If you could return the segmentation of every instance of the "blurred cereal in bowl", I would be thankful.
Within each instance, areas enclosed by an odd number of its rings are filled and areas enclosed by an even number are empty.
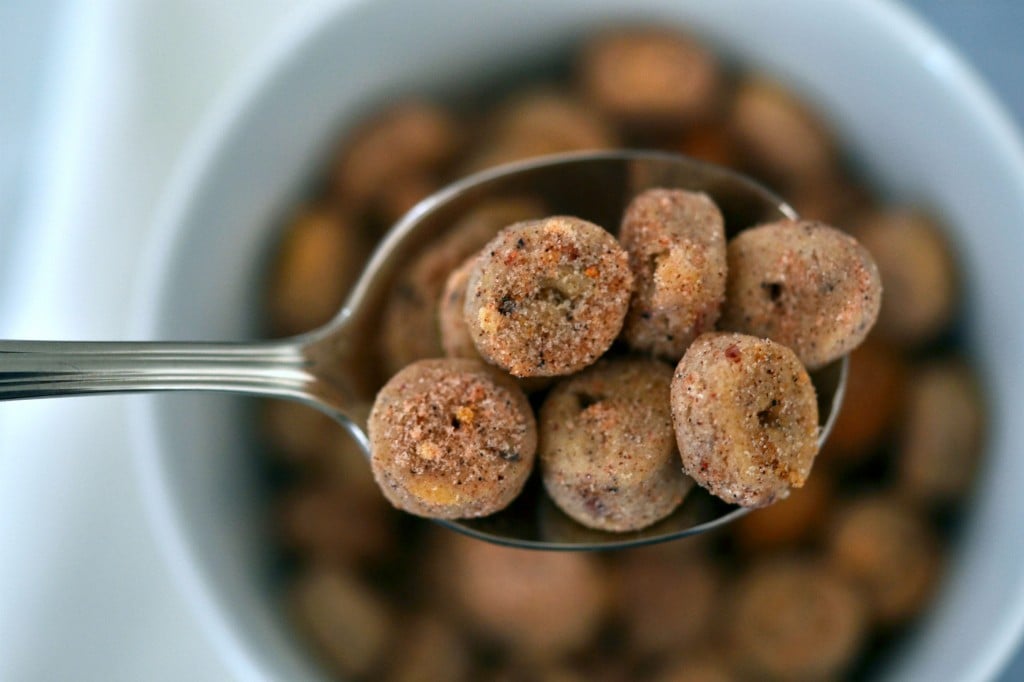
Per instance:
[[[844,144],[810,102],[750,64],[735,66],[692,31],[630,26],[596,33],[577,45],[569,63],[553,66],[564,78],[517,85],[471,107],[421,99],[396,100],[343,130],[322,182],[282,227],[265,300],[267,330],[278,335],[302,332],[323,323],[337,309],[373,242],[417,200],[465,173],[537,155],[573,150],[654,146],[749,172],[790,200],[804,218],[830,221],[856,235],[878,261],[884,288],[880,321],[867,343],[853,352],[846,404],[812,477],[789,499],[707,537],[656,548],[605,554],[537,554],[484,545],[401,516],[387,506],[369,478],[367,465],[341,428],[304,407],[269,403],[259,417],[273,474],[277,552],[288,569],[283,589],[297,628],[326,668],[341,679],[424,680],[524,680],[857,679],[869,676],[877,660],[907,633],[941,589],[945,559],[981,457],[986,419],[980,382],[956,331],[964,276],[940,217],[928,206],[890,205],[859,175]],[[381,316],[380,341],[375,349],[381,376],[420,359],[471,354],[458,326],[445,317],[446,299],[460,292],[448,277],[504,226],[543,214],[533,199],[519,198],[489,206],[466,218],[416,258],[395,285]],[[540,384],[526,388],[538,405],[550,389]]]

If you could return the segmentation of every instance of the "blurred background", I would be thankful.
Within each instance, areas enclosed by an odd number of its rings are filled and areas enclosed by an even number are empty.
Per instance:
[[[187,140],[218,96],[245,68],[275,29],[310,0],[174,0],[0,0],[0,338],[127,338],[124,311],[130,303],[137,259],[147,238],[156,204]],[[184,604],[149,533],[131,459],[123,398],[100,398],[83,401],[4,405],[0,412],[0,680],[220,680],[228,674]],[[1024,4],[1016,0],[906,0],[909,5],[946,35],[986,78],[1020,124],[1024,126]],[[1024,679],[1023,654],[1002,677],[1006,681]]]

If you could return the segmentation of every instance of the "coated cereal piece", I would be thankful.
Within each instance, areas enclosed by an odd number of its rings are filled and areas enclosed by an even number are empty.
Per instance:
[[[873,617],[883,625],[894,625],[915,616],[924,608],[936,585],[940,566],[940,555],[936,538],[924,519],[908,507],[894,499],[875,496],[858,499],[841,512],[829,535],[829,557],[835,569],[853,582],[863,593]]]
[[[416,174],[433,172],[441,168],[453,158],[459,147],[458,125],[448,113],[436,105],[425,101],[409,100],[398,104],[371,117],[352,133],[337,160],[333,174],[333,185],[338,196],[348,204],[362,208],[373,204],[396,180]]]
[[[720,606],[721,586],[720,568],[700,552],[685,554],[664,550],[659,547],[630,550],[617,556],[613,576],[616,609],[625,629],[625,643],[633,653],[643,656],[671,656],[697,643],[711,629]]]
[[[951,246],[939,225],[922,213],[906,209],[877,212],[861,221],[853,230],[853,234],[874,256],[886,288],[885,296],[879,316],[877,332],[880,337],[910,349],[928,343],[946,329],[952,320],[958,302],[959,278]]]
[[[464,314],[473,340],[482,356],[516,376],[555,376],[573,373],[595,362],[609,347],[621,330],[629,301],[633,281],[626,252],[610,234],[595,224],[565,215],[510,225],[485,246],[469,278]]]
[[[304,570],[291,587],[288,597],[290,612],[298,627],[310,640],[324,661],[334,673],[346,678],[354,676],[361,677],[368,675],[376,669],[386,653],[395,625],[393,616],[383,601],[353,577],[340,569],[312,566]]]
[[[722,77],[716,57],[697,41],[680,33],[653,27],[623,29],[596,36],[583,48],[578,68],[580,88],[586,97],[599,109],[621,123],[631,127],[660,127],[677,129],[709,115],[717,106]]]
[[[818,536],[834,504],[834,481],[826,471],[815,471],[814,475],[809,477],[804,487],[791,492],[790,497],[738,519],[731,528],[736,544],[743,550],[751,553],[776,551],[810,541]]]
[[[472,679],[470,675],[471,652],[465,639],[452,625],[435,613],[420,613],[407,618],[396,649],[402,653],[394,657],[392,666],[384,677],[385,682],[461,682]]]
[[[601,627],[609,607],[609,590],[607,574],[593,556],[581,553],[546,552],[512,549],[449,533],[445,546],[445,576],[452,603],[468,626],[515,652],[518,659],[528,661],[551,660],[569,652],[578,651],[590,642]]]
[[[902,414],[906,398],[907,372],[904,361],[896,351],[888,346],[870,340],[850,353],[846,390],[840,411],[821,454],[824,458],[837,461],[856,462],[867,458],[890,432]]]
[[[501,108],[492,127],[492,137],[499,139],[538,139],[550,141],[567,151],[614,148],[619,145],[616,135],[604,118],[585,103],[569,95],[555,91],[533,91],[515,97]]]
[[[735,92],[730,117],[731,127],[741,153],[755,171],[765,174],[774,181],[791,186],[807,184],[824,175],[832,173],[836,165],[836,146],[832,136],[822,121],[789,91],[778,84],[761,77],[747,77],[739,84]]]
[[[926,365],[915,371],[911,383],[906,414],[902,424],[897,453],[899,482],[901,489],[914,499],[930,503],[949,503],[959,501],[968,491],[981,455],[984,425],[984,413],[982,395],[977,379],[970,368],[961,361],[947,359]]]
[[[378,393],[368,421],[368,434],[371,445],[371,463],[375,477],[385,497],[396,507],[416,515],[439,518],[465,518],[489,515],[507,506],[520,492],[532,468],[536,451],[537,437],[533,413],[523,392],[512,379],[476,361],[460,359],[418,360],[394,376]]]
[[[726,281],[726,242],[723,216],[717,206],[706,194],[666,189],[651,189],[632,199],[625,213],[618,238],[628,253],[634,280],[634,291],[623,330],[623,338],[635,350],[650,353],[677,362],[692,341],[702,333],[713,330],[725,295]]]
[[[475,254],[466,260],[448,276],[439,304],[438,319],[442,346],[446,356],[460,358],[481,359],[466,323],[464,313],[467,286],[470,274],[478,256]]]
[[[276,505],[276,516],[278,537],[285,548],[297,553],[307,561],[332,565],[346,565],[383,556],[391,547],[393,539],[387,505],[379,495],[375,498],[350,493],[338,487],[322,483],[306,483],[286,495]]]
[[[871,254],[853,238],[832,227],[817,222],[785,220],[745,230],[730,241],[727,248],[728,266],[726,298],[718,328],[768,338],[792,348],[806,367],[811,370],[820,368],[850,352],[864,340],[877,319],[882,296],[882,281]]]
[[[747,672],[741,679],[786,679],[813,680],[836,679],[855,657],[866,632],[866,617],[859,596],[853,588],[837,576],[813,561],[795,557],[774,557],[753,565],[739,580],[730,594],[728,623],[736,660]]]
[[[276,334],[289,335],[311,330],[330,321],[339,310],[349,289],[361,271],[366,254],[365,246],[356,229],[356,225],[345,214],[320,207],[311,207],[299,212],[286,230],[271,274],[268,295],[268,307],[271,326]]]
[[[728,502],[751,507],[761,507],[788,496],[791,488],[804,486],[818,450],[818,411],[814,388],[804,367],[790,349],[773,341],[732,333],[705,333],[692,344],[676,368],[671,387],[672,416],[684,471],[710,492]]]
[[[393,226],[411,209],[418,203],[435,192],[440,188],[440,182],[435,176],[424,174],[413,174],[398,178],[380,189],[380,193],[376,203],[375,216],[385,230]]]
[[[681,472],[674,436],[669,401],[672,367],[655,360],[626,358],[602,361],[574,376],[563,380],[551,390],[539,413],[539,459],[544,486],[552,500],[569,516],[587,527],[610,531],[629,531],[646,527],[669,515],[680,503],[694,483]]]
[[[504,227],[510,224],[543,215],[544,210],[539,202],[524,198],[493,199],[474,209],[460,219],[411,263],[409,267],[398,279],[385,305],[381,329],[384,366],[390,375],[416,360],[442,356],[442,351],[438,326],[438,304],[441,292],[450,273],[469,256],[477,252]]]

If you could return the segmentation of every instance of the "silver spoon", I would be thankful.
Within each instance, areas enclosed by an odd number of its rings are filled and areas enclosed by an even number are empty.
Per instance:
[[[318,330],[289,339],[248,343],[212,343],[0,341],[0,400],[76,395],[160,391],[215,391],[292,399],[317,408],[344,426],[368,454],[370,448],[360,420],[380,381],[365,370],[376,366],[373,343],[382,307],[400,268],[418,251],[480,203],[502,196],[538,196],[553,213],[575,215],[607,227],[617,226],[627,202],[636,194],[656,186],[707,192],[720,205],[730,235],[750,225],[796,215],[786,203],[752,180],[728,170],[675,155],[655,152],[620,151],[548,157],[486,171],[458,181],[419,203],[395,225],[366,266],[351,295],[331,322]],[[439,523],[476,538],[509,546],[550,550],[612,549],[659,542],[704,532],[732,522],[750,510],[727,505],[697,488],[675,513],[650,528],[620,535],[587,529],[569,520],[546,499],[535,479],[509,508],[486,518]],[[812,374],[819,402],[821,444],[832,428],[845,387],[846,358]]]

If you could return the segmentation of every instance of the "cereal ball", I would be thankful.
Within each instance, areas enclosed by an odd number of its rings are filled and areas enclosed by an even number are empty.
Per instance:
[[[549,660],[582,647],[590,641],[601,626],[608,607],[608,591],[607,576],[593,556],[580,553],[562,553],[511,549],[453,534],[446,546],[445,580],[453,594],[451,600],[469,626],[515,652],[517,657],[529,660]]]
[[[450,161],[457,151],[459,144],[458,125],[447,112],[435,105],[424,101],[410,100],[396,105],[376,115],[355,130],[339,156],[333,172],[333,186],[339,197],[351,205],[365,207],[375,202],[394,181],[411,175],[436,171]]]
[[[951,247],[941,228],[929,218],[917,212],[904,209],[877,213],[865,219],[855,227],[853,232],[864,247],[869,250],[877,262],[886,290],[878,322],[878,336],[905,347],[916,347],[929,342],[946,329],[953,317],[958,299],[959,279]]]
[[[841,513],[829,535],[829,556],[834,567],[862,590],[873,616],[882,624],[892,625],[906,620],[922,611],[937,582],[940,559],[937,541],[925,520],[910,509],[892,499],[881,497],[867,497],[853,502]]]
[[[447,277],[439,304],[438,319],[442,346],[446,356],[460,358],[481,359],[466,322],[464,312],[467,286],[470,274],[477,260],[477,255],[475,254],[466,260]]]
[[[715,203],[705,194],[681,190],[651,189],[634,198],[625,212],[619,238],[627,252],[634,277],[634,291],[623,330],[623,338],[635,350],[651,353],[676,362],[692,341],[702,333],[713,330],[719,315],[726,288],[726,243],[723,217]]]
[[[915,372],[912,379],[907,408],[898,447],[898,475],[901,488],[913,498],[931,503],[946,503],[958,501],[968,491],[980,457],[985,419],[981,391],[976,379],[969,367],[957,361],[946,360],[926,365]]]
[[[882,282],[871,254],[851,237],[819,222],[783,220],[743,231],[728,243],[728,277],[726,295],[719,328],[769,338],[793,349],[807,369],[817,369],[848,353],[864,340],[877,318],[882,295]]]
[[[339,570],[313,566],[306,569],[290,588],[289,605],[294,620],[335,674],[345,677],[368,675],[375,670],[385,654],[394,629],[393,617],[382,600],[349,575]]]
[[[827,472],[816,471],[803,488],[792,491],[789,497],[774,504],[738,519],[731,527],[737,546],[748,552],[765,552],[777,550],[807,542],[818,536],[834,500],[834,482]]]
[[[464,312],[471,336],[482,356],[516,376],[555,376],[573,373],[595,362],[611,345],[621,329],[628,306],[633,280],[626,253],[610,234],[598,226],[578,218],[559,216],[510,225],[485,246],[470,276]]]
[[[397,223],[402,217],[419,202],[440,189],[440,182],[435,176],[424,174],[411,174],[396,179],[380,189],[375,208],[374,216],[384,229],[389,229]]]
[[[401,654],[393,657],[392,666],[384,677],[387,682],[458,682],[470,679],[470,653],[466,641],[454,627],[436,614],[423,613],[415,615],[407,621],[397,647]]]
[[[387,506],[382,499],[350,494],[338,487],[320,483],[306,483],[286,495],[277,505],[277,528],[282,545],[307,560],[330,565],[349,564],[381,556],[387,552],[393,540]]]
[[[360,273],[367,253],[354,224],[345,215],[322,208],[309,208],[299,213],[286,230],[270,280],[268,295],[268,306],[271,325],[276,334],[288,335],[308,331],[327,323],[338,313],[349,289]]]
[[[644,528],[669,515],[680,503],[694,483],[681,472],[673,431],[669,402],[672,368],[658,361],[649,359],[617,359],[602,361],[577,375],[563,380],[552,389],[539,412],[539,457],[544,486],[552,500],[568,515],[585,526],[610,531],[626,531]]]
[[[535,421],[527,399],[513,380],[476,361],[459,359],[422,360],[403,369],[380,390],[373,405],[368,425],[373,473],[386,498],[396,507],[416,515],[440,518],[468,518],[488,515],[504,508],[519,494],[532,468],[537,442]]]
[[[620,30],[597,36],[583,48],[578,70],[580,87],[584,94],[595,106],[623,124],[636,127],[650,126],[679,128],[708,115],[716,107],[721,83],[719,66],[713,54],[693,39],[675,32],[653,27]]]
[[[477,252],[503,228],[509,224],[541,216],[545,212],[539,203],[531,200],[510,198],[491,200],[470,211],[417,257],[398,278],[384,309],[381,329],[384,366],[390,375],[417,360],[441,356],[442,352],[438,327],[438,301],[447,278],[465,259]]]
[[[906,392],[906,370],[904,360],[891,348],[879,343],[868,341],[850,354],[846,389],[841,408],[823,450],[823,457],[838,461],[857,462],[869,456],[888,434],[902,413]]]
[[[791,489],[804,486],[818,450],[818,411],[814,387],[804,367],[790,349],[772,341],[733,333],[708,333],[697,338],[677,366],[671,387],[672,416],[684,471],[710,492],[727,502],[757,508],[787,497]]]
[[[741,153],[755,172],[763,173],[773,180],[790,186],[811,183],[816,178],[832,172],[836,163],[835,142],[823,122],[789,91],[781,86],[763,78],[754,77],[745,79],[737,86],[730,116],[731,127]]]
[[[866,618],[858,595],[847,583],[812,561],[794,557],[771,558],[754,565],[741,577],[731,594],[728,622],[737,660],[748,673],[741,679],[835,679],[854,658],[865,634]]]
[[[711,629],[715,615],[720,607],[720,569],[700,552],[682,554],[655,547],[630,550],[617,555],[616,569],[613,575],[617,610],[625,627],[626,645],[635,653],[644,656],[674,655],[697,642]]]
[[[578,151],[592,149],[606,149],[619,146],[614,132],[600,114],[583,102],[563,93],[551,91],[534,91],[516,97],[502,107],[493,123],[491,137],[498,139],[537,139],[549,141],[566,151]]]

